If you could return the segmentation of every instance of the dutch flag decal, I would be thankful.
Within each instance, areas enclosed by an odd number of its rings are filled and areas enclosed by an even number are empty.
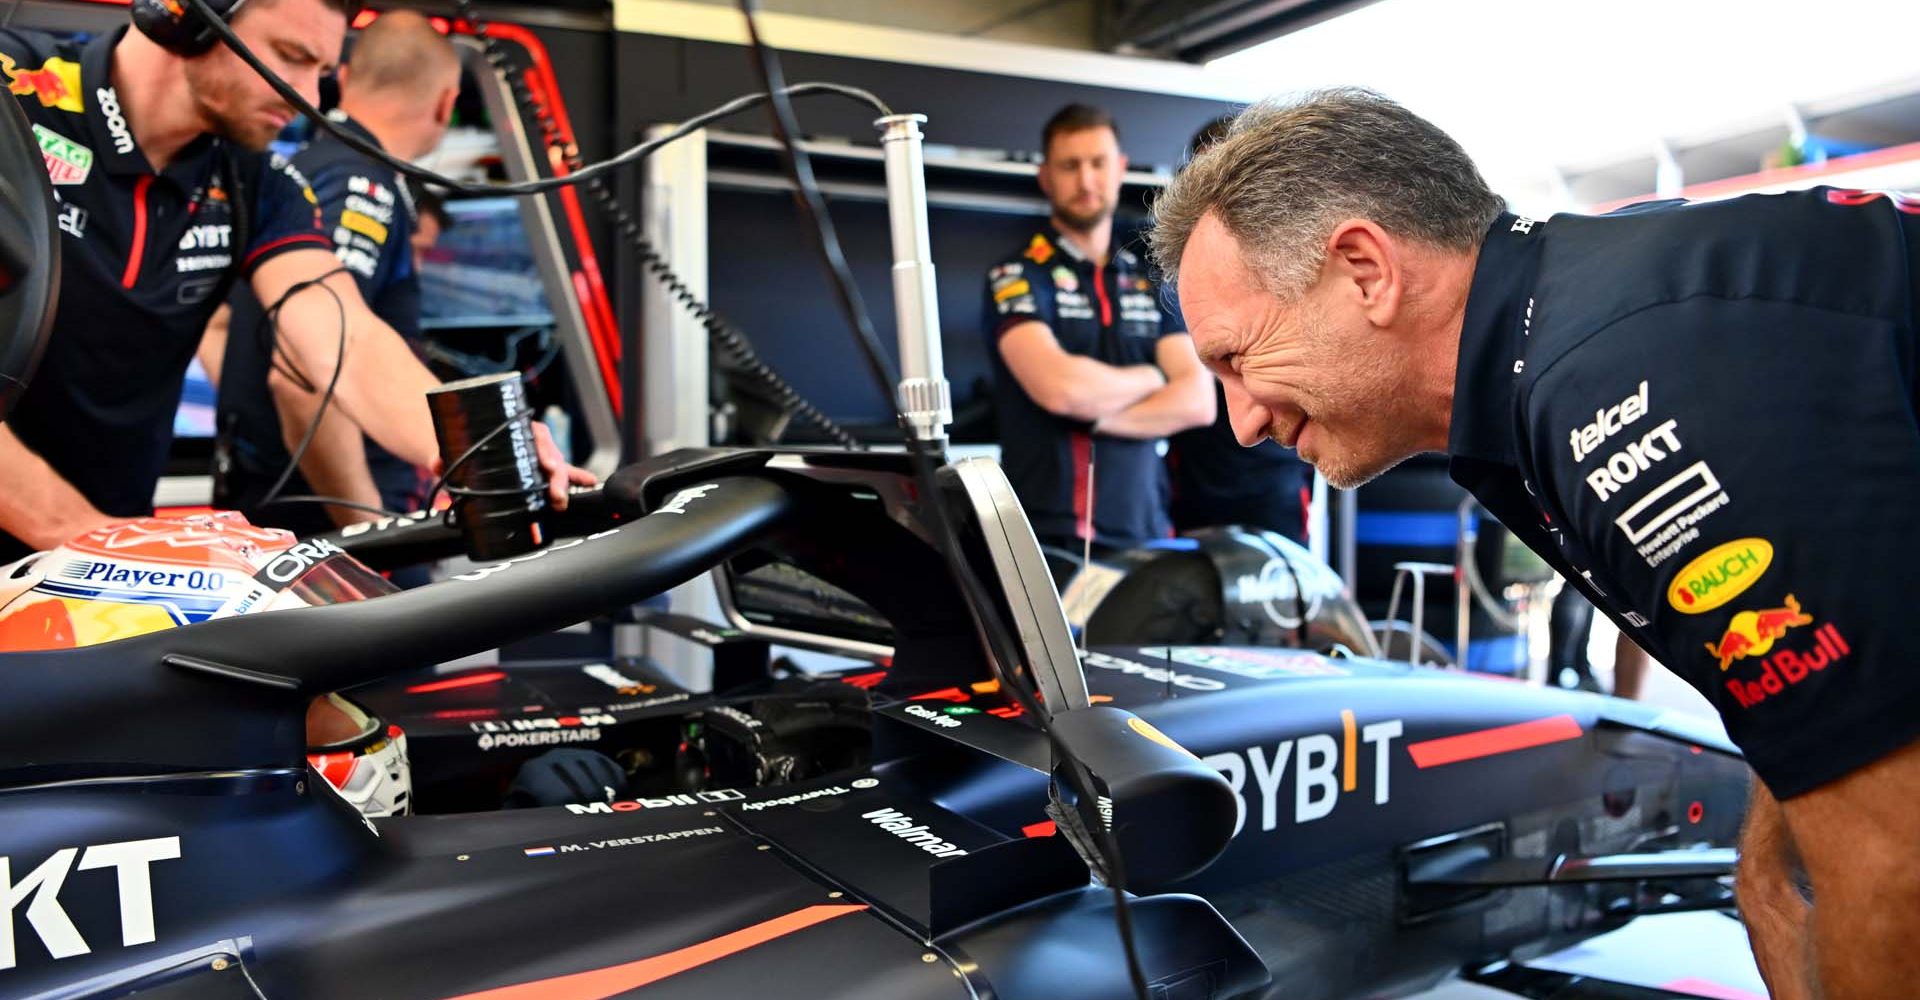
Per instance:
[[[550,846],[544,846],[540,847],[531,847],[523,849],[523,855],[530,857],[536,857],[549,856],[556,853],[556,849]]]

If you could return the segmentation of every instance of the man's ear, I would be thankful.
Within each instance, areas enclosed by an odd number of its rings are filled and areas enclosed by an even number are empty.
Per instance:
[[[1375,326],[1390,326],[1397,316],[1404,292],[1404,261],[1401,245],[1375,222],[1363,219],[1349,219],[1336,225],[1328,238],[1323,278],[1331,279],[1339,295],[1349,298]]]
[[[350,74],[350,67],[345,63],[341,63],[335,67],[333,74],[339,89],[343,94],[346,89]]]
[[[459,93],[459,89],[457,85],[442,91],[434,109],[434,121],[436,125],[445,126],[450,124]]]
[[[1053,188],[1052,179],[1049,174],[1047,161],[1043,158],[1036,173],[1037,182],[1044,195],[1051,201],[1053,196]]]

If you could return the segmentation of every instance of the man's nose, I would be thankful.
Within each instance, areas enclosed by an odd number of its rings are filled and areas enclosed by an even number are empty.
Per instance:
[[[1237,440],[1244,447],[1251,447],[1260,443],[1267,438],[1272,420],[1270,411],[1265,406],[1254,401],[1240,385],[1238,378],[1228,378],[1222,380],[1230,424]]]

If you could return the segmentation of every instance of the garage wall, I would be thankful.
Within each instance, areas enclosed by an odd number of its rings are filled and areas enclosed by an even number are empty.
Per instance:
[[[823,284],[822,272],[786,196],[725,192],[716,194],[711,211],[710,275],[715,307],[747,331],[767,361],[834,418],[863,424],[886,423],[886,401],[854,376],[859,358]],[[1035,151],[1043,122],[1064,103],[1079,100],[1107,107],[1120,120],[1124,147],[1137,167],[1178,164],[1192,131],[1211,117],[1233,107],[1229,102],[808,52],[786,52],[782,60],[789,81],[824,80],[865,87],[900,110],[927,114],[929,142],[1014,151]],[[756,87],[745,46],[621,31],[614,42],[613,118],[620,146],[637,141],[651,123],[678,121]],[[932,220],[946,354],[957,407],[964,406],[987,370],[981,289],[984,271],[996,257],[1014,251],[1041,219],[940,209]],[[890,345],[893,334],[884,212],[876,206],[848,204],[834,208],[842,236],[881,335]],[[870,111],[836,98],[809,98],[796,108],[809,135],[873,142]],[[618,256],[619,309],[628,344],[637,343],[638,282],[644,280],[630,254]],[[763,111],[744,113],[725,126],[728,130],[767,134]],[[632,204],[639,187],[637,171],[623,178],[623,197]]]

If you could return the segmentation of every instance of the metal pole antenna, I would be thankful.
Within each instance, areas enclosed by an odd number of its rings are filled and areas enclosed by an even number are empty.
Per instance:
[[[920,123],[927,120],[922,114],[901,114],[877,119],[884,154],[888,208],[894,257],[892,275],[902,380],[898,388],[898,403],[915,438],[944,450],[952,417],[949,385],[944,375],[935,275],[931,255]]]

